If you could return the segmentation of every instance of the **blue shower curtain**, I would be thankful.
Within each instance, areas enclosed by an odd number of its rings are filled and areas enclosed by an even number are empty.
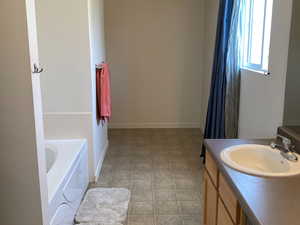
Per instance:
[[[225,116],[225,138],[238,138],[239,113],[240,91],[240,82],[241,76],[240,74],[242,65],[243,57],[243,52],[244,42],[243,34],[245,33],[245,29],[247,25],[245,22],[246,8],[246,0],[235,0],[234,2],[232,18],[231,22],[231,26],[229,34],[229,38],[227,55],[226,68],[226,81]]]
[[[214,58],[212,73],[211,87],[205,129],[204,138],[209,139],[223,139],[227,137],[237,136],[237,129],[238,117],[240,77],[241,54],[241,41],[243,21],[242,22],[244,0],[220,0],[218,20]],[[205,149],[203,149],[202,156],[205,156]]]

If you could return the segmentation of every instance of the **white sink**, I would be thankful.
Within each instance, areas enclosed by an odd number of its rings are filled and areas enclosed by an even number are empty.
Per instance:
[[[257,176],[268,177],[286,177],[291,176],[300,175],[300,161],[294,162],[289,161],[283,157],[278,149],[273,149],[269,146],[263,145],[246,144],[244,145],[240,145],[234,146],[224,149],[221,153],[221,158],[225,164],[231,168],[244,173]],[[300,159],[299,155],[296,156]]]

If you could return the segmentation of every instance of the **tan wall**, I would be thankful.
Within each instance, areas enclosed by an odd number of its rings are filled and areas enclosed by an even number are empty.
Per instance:
[[[207,113],[207,109],[210,92],[211,78],[212,72],[212,68],[214,57],[215,44],[217,24],[219,5],[219,0],[205,0],[205,27],[204,31],[205,35],[205,39],[204,62],[204,68],[203,91],[203,105],[202,103],[203,111],[203,125],[205,126],[206,117]]]
[[[86,1],[76,0],[53,0],[49,1],[43,0],[37,2],[37,14],[40,60],[41,64],[46,69],[41,77],[41,82],[43,98],[44,113],[78,112],[91,112],[91,85],[89,69],[90,67],[89,59],[88,13],[88,5]]]
[[[105,0],[105,18],[107,53],[108,59],[111,65],[112,81],[113,116],[110,124],[114,127],[185,127],[202,126],[202,96],[203,68],[204,12],[204,0],[128,0],[124,1],[114,0]]]
[[[0,170],[1,186],[0,197],[1,201],[0,210],[1,224],[10,225],[41,225],[43,222],[42,217],[37,152],[32,89],[28,40],[27,30],[25,1],[13,0],[0,2],[0,28],[1,32],[0,53],[0,100],[1,104],[0,109],[0,139],[1,143],[0,160]]]

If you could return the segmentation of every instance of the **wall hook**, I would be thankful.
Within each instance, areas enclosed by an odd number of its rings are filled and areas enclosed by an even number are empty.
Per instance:
[[[31,73],[38,74],[39,74],[43,72],[45,70],[43,68],[39,68],[36,64],[32,65],[34,66],[33,72]]]

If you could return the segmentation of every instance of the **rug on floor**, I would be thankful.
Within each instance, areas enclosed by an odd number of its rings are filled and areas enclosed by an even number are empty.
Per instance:
[[[75,218],[76,223],[82,224],[86,223],[90,225],[99,225],[97,224],[106,225],[116,225],[119,223],[124,223],[127,217],[128,207],[130,199],[130,190],[123,188],[96,188],[88,190],[86,194],[83,201],[80,206]]]

